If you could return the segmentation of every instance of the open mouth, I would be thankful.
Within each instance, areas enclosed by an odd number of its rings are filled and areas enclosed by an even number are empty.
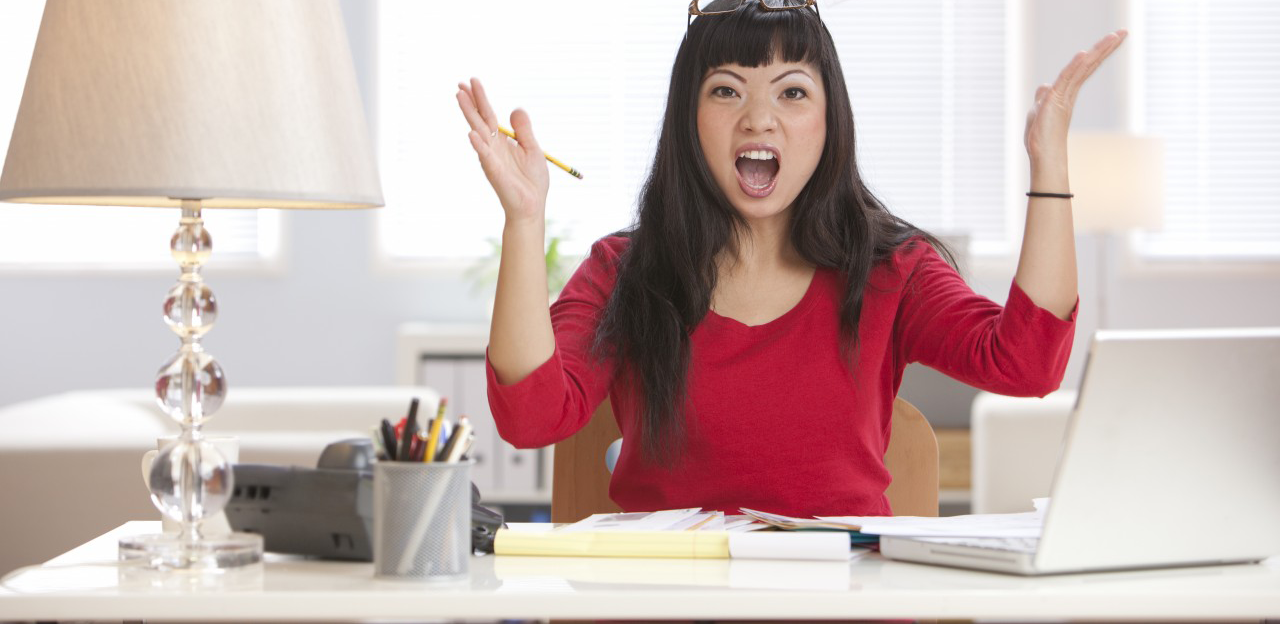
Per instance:
[[[766,150],[752,150],[742,154],[736,159],[735,166],[739,183],[743,191],[749,196],[759,198],[768,196],[774,189],[780,167],[780,163],[773,152]]]

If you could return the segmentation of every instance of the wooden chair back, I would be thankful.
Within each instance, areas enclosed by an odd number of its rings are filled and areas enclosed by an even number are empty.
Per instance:
[[[621,436],[609,402],[606,398],[596,410],[589,424],[572,437],[554,445],[551,521],[555,523],[574,522],[595,513],[617,512],[622,510],[608,497],[610,474],[605,465],[606,448]],[[918,409],[905,400],[897,397],[894,403],[891,438],[885,457],[885,464],[894,480],[885,492],[896,515],[937,516],[939,480],[938,445],[931,426]]]
[[[884,460],[892,481],[885,492],[894,514],[900,516],[919,516],[936,517],[939,512],[939,449],[937,439],[929,422],[914,405],[902,398],[896,398],[893,405],[891,436]]]
[[[554,524],[575,522],[592,514],[622,511],[609,497],[608,493],[611,474],[606,467],[604,458],[608,447],[621,436],[609,401],[607,397],[596,410],[590,422],[575,435],[554,445],[551,520]]]

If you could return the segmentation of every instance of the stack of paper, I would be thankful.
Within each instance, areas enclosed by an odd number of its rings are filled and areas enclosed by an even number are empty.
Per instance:
[[[562,532],[609,531],[719,531],[744,532],[769,528],[768,524],[757,522],[747,515],[735,515],[727,516],[721,511],[703,511],[697,508],[664,511],[602,514],[595,514],[578,522],[555,529]]]
[[[773,531],[756,532],[769,526],[744,516],[726,516],[720,512],[704,512],[697,508],[641,513],[597,514],[576,523],[560,527],[549,525],[510,525],[495,535],[495,555],[692,558],[752,558],[846,560],[851,556],[848,536],[842,533],[789,533]]]
[[[1040,536],[1049,499],[1034,499],[1035,511],[1022,513],[969,515],[949,517],[879,516],[856,516],[818,517],[814,519],[797,518],[746,509],[741,510],[747,515],[767,524],[790,530],[818,528],[856,531],[864,534],[921,537],[975,537],[1036,538]]]

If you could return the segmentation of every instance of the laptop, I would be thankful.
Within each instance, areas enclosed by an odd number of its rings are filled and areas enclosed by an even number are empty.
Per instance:
[[[1069,421],[1040,537],[1027,540],[881,537],[881,554],[892,559],[1027,575],[1258,561],[1280,553],[1280,374],[1280,328],[1199,330],[1099,331],[1092,340],[1078,397]]]

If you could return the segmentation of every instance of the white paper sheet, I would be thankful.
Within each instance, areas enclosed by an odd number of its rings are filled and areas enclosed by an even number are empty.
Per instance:
[[[667,530],[678,530],[685,531],[689,530],[708,531],[721,531],[725,530],[725,518],[722,512],[714,511],[712,512],[701,512],[693,515],[670,526]]]
[[[1047,497],[1032,500],[1036,511],[1023,513],[970,515],[949,517],[875,516],[820,516],[815,519],[798,518],[745,509],[741,511],[766,522],[786,529],[810,528],[838,528],[876,535],[932,537],[999,537],[1038,538],[1041,533],[1044,517],[1051,501]]]
[[[1019,513],[969,515],[949,517],[856,517],[852,516],[836,517],[821,517],[820,520],[860,526],[864,534],[922,537],[943,537],[1040,538],[1044,517],[1050,503],[1048,498],[1033,499],[1035,511]]]
[[[741,515],[731,515],[725,517],[725,525],[724,530],[732,532],[747,532],[770,528],[770,525],[757,521],[749,516]]]
[[[682,522],[700,513],[701,508],[693,508],[650,512],[595,514],[573,524],[562,527],[556,530],[563,532],[596,531],[627,531],[668,530]]]
[[[785,529],[824,529],[857,530],[858,526],[840,522],[832,522],[814,519],[799,518],[744,508],[739,509],[749,516],[767,524]]]
[[[602,531],[645,531],[649,530],[676,531],[688,530],[746,532],[769,528],[769,525],[744,515],[726,515],[719,511],[703,511],[697,508],[647,512],[595,514],[575,523],[559,527],[554,530],[565,532]]]
[[[837,521],[861,526],[861,532],[874,535],[955,537],[1004,537],[1039,538],[1044,518],[1035,512],[1013,514],[972,515],[936,518],[928,517],[853,517],[823,518],[827,520]]]

